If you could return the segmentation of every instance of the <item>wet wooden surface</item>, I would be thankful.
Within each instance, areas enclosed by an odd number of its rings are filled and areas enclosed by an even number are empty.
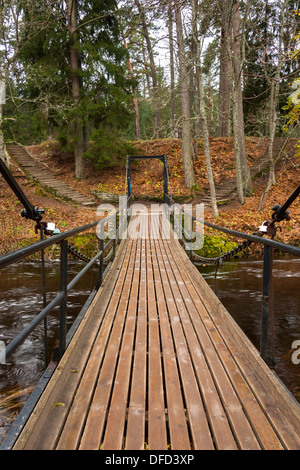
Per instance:
[[[157,217],[152,218],[152,237],[148,237],[150,220],[146,215],[141,220],[144,236],[123,240],[111,269],[28,422],[15,445],[14,449],[80,449],[129,450],[268,449],[300,449],[300,418],[299,407],[264,363],[256,350],[235,323],[190,261],[177,240],[166,238]]]

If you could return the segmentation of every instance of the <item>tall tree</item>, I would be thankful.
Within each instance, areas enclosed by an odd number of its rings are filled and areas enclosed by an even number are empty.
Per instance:
[[[218,218],[218,212],[214,179],[211,162],[210,153],[209,134],[209,130],[205,98],[205,93],[203,77],[203,69],[201,60],[203,44],[205,39],[205,35],[207,30],[207,16],[204,12],[204,7],[202,3],[199,5],[197,0],[192,0],[192,22],[193,20],[192,28],[194,55],[196,59],[195,67],[196,75],[196,82],[199,94],[199,101],[200,125],[202,132],[205,157],[206,169],[208,178],[210,195],[212,211],[215,218]],[[201,26],[201,36],[198,31],[198,20],[201,20],[200,24]]]
[[[79,47],[77,31],[78,23],[78,9],[77,0],[66,0],[69,38],[70,70],[71,68],[72,96],[74,101],[75,109],[78,105],[80,100],[81,90],[81,84],[80,75],[82,74],[79,56]],[[82,179],[85,175],[85,168],[83,155],[85,150],[84,137],[84,128],[82,120],[82,117],[77,115],[75,120],[72,122],[72,126],[75,138],[74,139],[75,172],[75,176]]]
[[[118,152],[116,144],[119,133],[119,127],[125,115],[128,101],[132,99],[128,92],[131,82],[127,79],[128,71],[126,66],[127,56],[118,25],[115,0],[92,0],[88,3],[81,0],[71,0],[60,2],[45,1],[43,7],[33,0],[23,2],[22,30],[20,34],[20,42],[19,65],[22,71],[19,75],[23,83],[23,99],[33,102],[47,111],[55,136],[59,138],[66,149],[74,152],[76,159],[76,173],[80,178],[83,174],[83,153],[91,136],[94,147],[89,149],[88,155],[96,158],[104,139],[107,148],[109,139],[112,143],[110,154],[108,148],[107,164]]]
[[[232,87],[232,84],[229,79],[230,75],[231,75],[229,69],[232,65],[228,52],[228,47],[227,42],[230,35],[230,29],[232,24],[230,20],[229,3],[227,0],[221,0],[221,4],[220,13],[221,19],[220,50],[219,95],[219,124],[218,135],[221,137],[229,137],[231,134],[231,128],[230,99]]]
[[[194,170],[191,153],[191,139],[190,116],[189,94],[188,83],[188,78],[186,60],[181,13],[181,2],[178,0],[174,0],[175,17],[176,25],[178,49],[179,68],[180,90],[182,121],[182,144],[183,166],[185,178],[185,183],[188,188],[192,188],[195,183],[195,179]]]
[[[258,211],[262,209],[265,198],[271,187],[276,184],[275,171],[275,166],[276,162],[273,154],[274,140],[277,126],[280,85],[281,79],[281,72],[284,66],[287,61],[291,62],[290,52],[292,43],[298,26],[294,19],[298,17],[293,14],[291,18],[290,11],[290,0],[284,0],[277,5],[280,7],[279,18],[279,24],[276,44],[276,48],[273,54],[273,62],[277,62],[274,67],[273,74],[270,76],[266,71],[266,79],[269,85],[270,92],[269,105],[269,145],[268,149],[269,169],[269,174],[267,186],[260,199],[258,207]],[[289,29],[293,34],[286,35],[286,28],[289,23]]]
[[[154,55],[149,32],[145,13],[144,9],[139,0],[134,0],[139,12],[143,33],[146,43],[150,66],[151,75],[153,87],[153,91],[155,108],[155,130],[156,138],[161,138],[161,116],[159,98],[159,91],[157,74],[156,67],[154,59]]]
[[[138,141],[139,140],[141,139],[141,129],[139,111],[138,101],[137,92],[135,87],[133,87],[133,100],[135,112],[136,133],[136,137]],[[133,73],[133,69],[129,55],[128,56],[128,67],[131,79],[133,80],[134,78]],[[128,50],[128,47],[126,37],[124,31],[122,31],[122,34],[125,48]]]
[[[172,0],[168,0],[168,23],[169,43],[170,65],[170,127],[170,132],[172,137],[175,137],[174,133],[175,129],[175,70],[174,63],[175,65],[174,57],[174,53],[173,30],[173,17],[172,4]]]
[[[233,23],[233,40],[232,51],[233,73],[233,108],[234,130],[234,138],[236,158],[236,166],[238,189],[240,202],[244,203],[244,194],[251,193],[253,189],[250,171],[248,166],[245,140],[244,121],[243,106],[242,81],[245,58],[244,54],[245,28],[245,24],[249,11],[250,4],[249,0],[246,3],[243,21],[240,20],[240,4],[239,0],[233,0],[233,9],[232,13]]]

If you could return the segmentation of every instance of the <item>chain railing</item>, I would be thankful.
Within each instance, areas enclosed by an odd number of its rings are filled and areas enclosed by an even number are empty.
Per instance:
[[[254,234],[249,234],[219,226],[210,222],[200,219],[189,213],[183,212],[181,206],[179,206],[179,217],[175,217],[175,209],[178,205],[173,199],[170,192],[164,196],[167,203],[167,210],[171,217],[173,223],[174,233],[179,228],[182,232],[186,243],[183,244],[188,247],[189,243],[194,235],[193,231],[187,231],[184,226],[183,217],[188,217],[190,220],[189,226],[193,227],[195,223],[199,224],[238,239],[244,240],[236,247],[225,253],[221,253],[220,256],[209,258],[201,256],[191,249],[187,250],[191,261],[195,264],[198,262],[216,265],[215,280],[219,265],[244,250],[252,244],[257,243],[263,245],[264,249],[263,260],[263,275],[262,298],[260,351],[261,357],[271,366],[275,365],[274,314],[272,277],[273,257],[274,249],[296,256],[300,256],[300,248],[274,240],[277,230],[282,228],[274,225],[284,220],[290,220],[290,216],[287,210],[300,194],[300,184],[282,206],[276,204],[273,208],[272,218],[264,222]],[[263,238],[266,234],[271,238]]]
[[[16,349],[30,334],[49,314],[55,307],[60,306],[59,331],[59,344],[56,357],[60,358],[63,354],[66,348],[66,340],[67,296],[84,274],[96,264],[98,265],[98,278],[95,287],[95,291],[99,288],[107,271],[105,273],[105,262],[113,261],[117,244],[120,240],[119,232],[121,227],[118,223],[118,214],[126,208],[126,217],[128,214],[127,209],[128,199],[124,205],[117,210],[114,215],[68,231],[54,235],[30,245],[0,257],[0,269],[24,259],[38,252],[44,252],[45,249],[57,243],[60,247],[60,289],[57,295],[49,304],[45,305],[41,312],[6,346],[1,355],[5,355],[0,362],[2,363],[9,358]],[[67,282],[68,268],[68,254],[70,247],[68,240],[76,235],[89,231],[97,227],[97,232],[103,236],[99,240],[99,251],[92,259],[85,257],[86,264],[74,278],[69,283]],[[111,220],[115,221],[114,233],[110,234],[110,238],[105,242],[105,227]],[[42,264],[42,273],[44,279],[44,265]],[[109,255],[105,255],[109,249]]]

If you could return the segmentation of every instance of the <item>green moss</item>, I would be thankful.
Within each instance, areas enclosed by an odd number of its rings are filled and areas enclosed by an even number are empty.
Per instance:
[[[204,235],[204,243],[201,249],[196,251],[197,254],[201,256],[210,258],[211,257],[217,257],[224,253],[228,252],[239,245],[225,237],[214,235]]]

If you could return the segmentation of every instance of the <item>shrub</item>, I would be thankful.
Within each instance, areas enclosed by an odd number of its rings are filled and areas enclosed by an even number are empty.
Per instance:
[[[120,166],[124,166],[126,155],[135,153],[135,149],[132,145],[113,134],[102,129],[98,129],[93,132],[91,137],[90,148],[85,152],[84,156],[94,162],[95,166],[99,169],[106,167]]]

